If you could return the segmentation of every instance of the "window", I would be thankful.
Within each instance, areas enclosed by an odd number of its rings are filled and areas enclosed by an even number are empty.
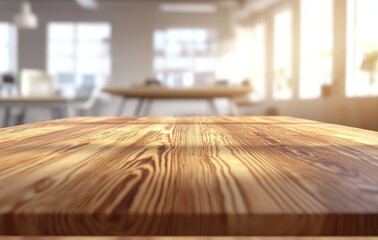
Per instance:
[[[333,46],[333,1],[329,0],[301,0],[301,56],[300,89],[300,97],[304,99],[317,98],[321,96],[321,92],[322,86],[328,86],[332,84]]]
[[[0,75],[6,73],[16,73],[17,69],[16,62],[17,62],[16,51],[16,30],[14,26],[12,24],[0,22]]]
[[[292,81],[292,32],[293,34],[292,25],[292,13],[291,9],[286,9],[277,13],[274,17],[274,69],[273,92],[273,98],[279,100],[284,100],[292,98],[293,94]]]
[[[253,90],[252,94],[251,99],[256,101],[265,99],[265,85],[266,81],[265,68],[265,50],[266,46],[265,33],[265,24],[258,24],[253,28],[252,33],[252,57],[251,74],[251,78]]]
[[[110,76],[111,70],[110,42],[111,32],[111,28],[110,24],[104,23],[50,23],[48,26],[48,71],[57,78],[58,88],[64,95],[71,96],[75,94],[75,89],[82,84],[90,84],[89,82],[97,86],[102,86]]]
[[[195,84],[207,84],[214,81],[215,69],[216,46],[215,45],[215,32],[208,29],[185,29],[174,28],[170,29],[160,29],[155,31],[154,36],[154,48],[155,52],[154,69],[156,76],[164,85],[171,86],[191,86]]]
[[[348,97],[367,96],[378,96],[378,78],[377,69],[378,47],[378,31],[376,31],[378,19],[378,1],[374,0],[349,0],[348,10],[348,67],[346,89],[346,94]]]

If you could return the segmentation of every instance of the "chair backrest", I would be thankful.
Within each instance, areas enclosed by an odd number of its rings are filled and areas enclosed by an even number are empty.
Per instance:
[[[96,76],[92,75],[84,75],[82,81],[82,83],[77,91],[76,97],[75,98],[76,103],[77,101],[76,107],[77,109],[84,110],[88,110],[92,108],[98,98],[99,90],[96,83]]]
[[[20,86],[20,92],[22,96],[32,97],[36,97],[51,96],[55,95],[55,89],[54,78],[43,71],[34,69],[25,69],[21,71]]]
[[[75,81],[76,81],[74,73],[58,73],[56,77],[56,84],[57,89],[59,92],[59,94],[68,97],[74,97],[76,93],[76,85]]]

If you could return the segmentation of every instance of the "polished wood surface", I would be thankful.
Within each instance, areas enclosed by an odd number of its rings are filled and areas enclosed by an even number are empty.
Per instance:
[[[180,88],[173,88],[146,86],[141,86],[139,87],[107,87],[102,90],[108,93],[122,96],[126,97],[137,98],[145,98],[178,99],[195,99],[218,98],[229,98],[246,95],[252,90],[247,87],[227,87],[223,86],[207,87]]]
[[[145,118],[85,117],[57,120],[8,128],[0,129],[0,233],[4,235],[210,235],[301,235],[378,235],[378,133],[365,130],[286,117],[162,117]]]
[[[3,237],[0,236],[0,240],[377,240],[378,237],[244,237],[202,237],[196,236],[198,237],[176,237],[178,236],[170,237],[120,237],[122,236],[114,237],[80,237],[76,236],[72,237],[48,237],[44,236],[44,237],[39,236],[35,237],[9,237],[11,236]]]

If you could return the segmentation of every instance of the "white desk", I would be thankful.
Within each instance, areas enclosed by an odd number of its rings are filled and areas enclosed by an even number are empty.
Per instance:
[[[17,107],[23,109],[21,116],[16,123],[21,125],[24,121],[24,116],[27,110],[31,108],[47,108],[54,111],[57,118],[70,117],[74,116],[74,110],[72,105],[73,99],[63,97],[59,96],[50,96],[46,97],[0,97],[0,108],[5,108],[4,125],[5,127],[9,125],[11,109]]]

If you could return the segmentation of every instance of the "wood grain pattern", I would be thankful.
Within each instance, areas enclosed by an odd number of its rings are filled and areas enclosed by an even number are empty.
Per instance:
[[[0,237],[1,240],[377,240],[378,237],[245,237],[247,236],[239,237],[210,237],[206,236],[206,237],[201,236],[193,237],[187,237],[189,236],[181,237],[173,236],[167,237],[126,237],[122,236],[114,237],[80,237],[76,236],[64,237],[57,237],[53,236],[53,237],[46,236],[40,237],[42,236],[32,237],[14,237],[9,236],[5,237]]]
[[[154,87],[148,87],[144,86],[136,87],[114,87],[110,86],[104,88],[103,91],[109,93],[126,97],[137,98],[144,98],[177,99],[195,99],[218,98],[229,98],[247,95],[251,90],[249,87],[227,87],[223,86],[209,87],[178,88]]]
[[[226,235],[271,235],[301,236],[332,235],[378,235],[378,133],[370,131],[286,117],[151,117],[141,118],[86,117],[59,120],[0,129],[0,234],[11,235]]]

